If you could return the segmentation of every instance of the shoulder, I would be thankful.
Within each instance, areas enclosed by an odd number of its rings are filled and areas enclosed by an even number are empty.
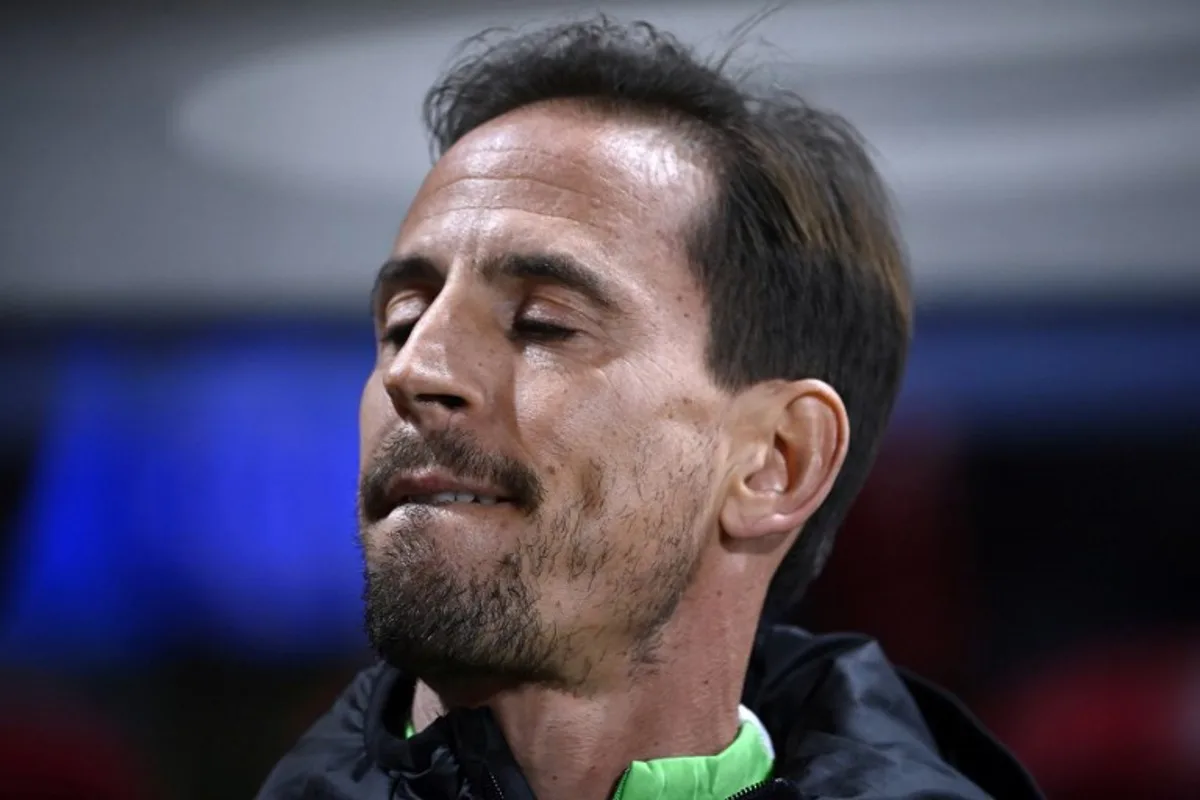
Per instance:
[[[779,764],[782,774],[805,791],[818,796],[876,797],[874,789],[881,786],[946,798],[1041,798],[1039,790],[1018,762],[957,699],[913,674],[893,667],[876,641],[860,635],[828,634],[814,635],[796,628],[777,626],[760,631],[747,679],[744,702],[760,716],[774,741],[785,743]]]

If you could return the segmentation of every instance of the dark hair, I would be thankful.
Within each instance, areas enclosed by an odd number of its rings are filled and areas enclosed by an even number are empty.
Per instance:
[[[820,378],[836,388],[846,405],[852,427],[848,456],[835,485],[777,571],[768,594],[767,613],[787,612],[825,564],[836,530],[866,478],[898,392],[911,333],[911,301],[904,253],[892,219],[888,196],[855,129],[840,117],[813,108],[792,93],[775,87],[754,93],[728,71],[729,56],[706,62],[671,35],[643,22],[625,26],[603,16],[495,39],[495,30],[469,40],[461,57],[426,95],[423,114],[437,156],[481,124],[518,108],[550,99],[575,99],[613,113],[647,114],[701,147],[718,192],[688,235],[691,263],[710,307],[709,369],[717,383],[732,391],[766,380]]]

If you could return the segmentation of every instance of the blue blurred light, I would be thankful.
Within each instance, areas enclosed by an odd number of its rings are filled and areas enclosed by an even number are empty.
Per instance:
[[[136,341],[74,342],[62,348],[62,366],[23,533],[27,547],[18,565],[13,613],[0,633],[0,651],[10,658],[145,656],[198,640],[268,654],[355,647],[361,643],[360,561],[354,541],[358,393],[371,364],[371,342],[359,332],[332,335],[292,331],[245,335],[200,335],[167,345]]]
[[[334,652],[361,647],[361,564],[354,542],[358,396],[372,358],[370,340],[358,329],[281,326],[161,337],[91,337],[63,342],[48,429],[21,532],[23,544],[0,631],[0,658],[85,660],[152,656],[197,643],[265,655]],[[956,429],[1011,438],[1020,434],[1039,437],[1108,429],[1148,428],[1200,422],[1200,324],[1118,325],[1109,320],[1087,325],[960,323],[925,325],[919,332],[899,410],[899,425],[907,415],[943,415]]]

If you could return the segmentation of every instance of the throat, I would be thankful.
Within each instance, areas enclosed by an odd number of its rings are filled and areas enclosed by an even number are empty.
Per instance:
[[[534,795],[543,800],[638,800],[665,797],[723,800],[770,776],[772,757],[756,725],[746,722],[735,701],[724,708],[686,704],[670,714],[650,705],[633,703],[629,695],[583,699],[543,689],[525,687],[496,694],[487,701],[511,751]],[[412,707],[412,729],[419,732],[446,713],[447,704],[424,683],[417,684]]]

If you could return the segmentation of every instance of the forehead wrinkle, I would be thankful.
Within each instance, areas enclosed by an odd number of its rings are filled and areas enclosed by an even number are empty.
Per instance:
[[[550,212],[538,211],[501,204],[495,205],[482,205],[478,203],[472,203],[467,205],[452,207],[421,214],[414,218],[414,224],[420,223],[457,213],[470,213],[480,211],[496,211],[526,215],[568,223],[574,226],[591,228],[604,233],[611,233],[611,228],[584,221]]]
[[[568,183],[574,175],[585,185],[596,183],[647,206],[663,202],[662,190],[676,190],[686,187],[692,200],[706,195],[703,191],[710,182],[708,160],[682,133],[666,126],[663,120],[646,119],[634,114],[602,113],[576,101],[548,101],[518,109],[478,128],[450,149],[435,166],[472,173],[497,172],[527,177],[529,172],[544,171],[547,159],[563,167]],[[581,126],[588,131],[585,136],[563,136],[563,129]]]
[[[511,156],[521,156],[531,161],[538,162],[548,159],[561,162],[574,168],[581,168],[579,154],[565,154],[541,145],[532,145],[519,142],[516,136],[508,132],[480,136],[480,142],[472,141],[470,151],[465,155],[458,145],[446,153],[439,161],[459,159],[472,163],[487,162],[486,156],[493,156],[495,161],[512,161]],[[494,140],[500,138],[511,140],[498,143]]]
[[[470,175],[458,177],[444,184],[438,186],[432,191],[433,196],[447,191],[451,191],[458,188],[461,184],[475,182],[496,184],[499,188],[502,184],[527,183],[561,192],[577,195],[595,200],[595,194],[550,180],[526,175],[513,174],[515,175]]]
[[[548,189],[584,198],[591,204],[598,205],[603,202],[596,192],[594,184],[599,183],[605,191],[618,195],[604,204],[610,207],[613,199],[628,200],[645,207],[645,199],[633,188],[608,176],[609,170],[602,165],[588,164],[577,158],[562,157],[537,148],[524,148],[530,157],[522,163],[507,159],[497,159],[495,163],[485,164],[474,163],[462,166],[452,163],[446,167],[453,172],[450,178],[431,187],[431,196],[456,189],[472,182],[495,185],[498,191],[504,191],[515,184],[530,184],[537,188]],[[547,171],[543,155],[551,155],[549,160],[561,162],[561,170]],[[593,191],[583,189],[574,184],[593,185]]]
[[[424,221],[454,213],[517,212],[568,223],[600,232],[609,237],[619,236],[632,221],[645,219],[649,211],[644,199],[626,191],[620,199],[632,207],[622,208],[610,198],[603,198],[596,193],[564,186],[556,181],[522,175],[513,178],[490,176],[460,176],[423,191],[409,209],[418,212],[405,221],[405,229]]]

